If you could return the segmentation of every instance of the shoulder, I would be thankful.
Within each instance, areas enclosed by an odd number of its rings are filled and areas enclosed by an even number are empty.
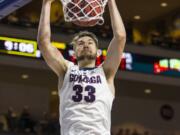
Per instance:
[[[69,68],[75,65],[73,62],[66,60],[65,60],[67,67],[68,68]]]
[[[63,79],[64,77],[67,73],[74,65],[74,63],[70,61],[66,60],[65,61],[65,67],[66,65],[64,72],[60,74],[59,74],[58,78],[59,78]]]

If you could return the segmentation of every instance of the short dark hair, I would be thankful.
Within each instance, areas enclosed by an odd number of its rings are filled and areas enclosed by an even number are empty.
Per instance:
[[[93,39],[95,43],[97,48],[98,48],[98,40],[96,36],[96,35],[91,32],[86,31],[82,31],[76,34],[75,35],[71,43],[73,45],[73,49],[75,44],[76,44],[76,42],[79,38],[87,36],[92,38]]]

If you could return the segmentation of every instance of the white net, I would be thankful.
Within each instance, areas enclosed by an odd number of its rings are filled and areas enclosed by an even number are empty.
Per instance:
[[[102,25],[104,22],[103,15],[105,8],[106,5],[108,0],[61,0],[61,1],[63,5],[63,9],[65,21],[69,22],[78,21],[88,22],[93,20],[97,20],[97,24]]]

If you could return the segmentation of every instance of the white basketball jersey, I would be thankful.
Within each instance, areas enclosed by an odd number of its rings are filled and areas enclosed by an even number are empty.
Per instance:
[[[92,68],[87,68],[81,69],[76,65],[70,63],[67,71],[65,75],[63,85],[59,91],[60,99],[60,117],[61,131],[61,135],[110,135],[111,119],[111,112],[112,104],[114,97],[108,86],[103,69],[102,67]]]

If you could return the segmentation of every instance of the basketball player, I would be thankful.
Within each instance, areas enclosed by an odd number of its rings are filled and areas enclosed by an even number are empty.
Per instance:
[[[109,46],[107,55],[106,59],[103,64],[97,67],[96,68],[95,64],[97,53],[98,45],[98,41],[94,34],[87,32],[81,32],[75,36],[72,42],[76,57],[77,61],[77,65],[76,65],[69,61],[64,59],[61,53],[56,48],[51,45],[50,16],[50,12],[51,4],[54,0],[43,0],[42,12],[41,15],[37,40],[38,40],[39,47],[45,60],[49,66],[57,75],[59,79],[59,84],[58,86],[60,98],[60,113],[61,135],[110,135],[111,119],[111,110],[112,104],[115,94],[114,81],[115,75],[118,69],[125,44],[126,38],[126,34],[125,30],[120,14],[119,14],[115,0],[109,0],[108,3],[110,14],[113,32],[113,38]]]

